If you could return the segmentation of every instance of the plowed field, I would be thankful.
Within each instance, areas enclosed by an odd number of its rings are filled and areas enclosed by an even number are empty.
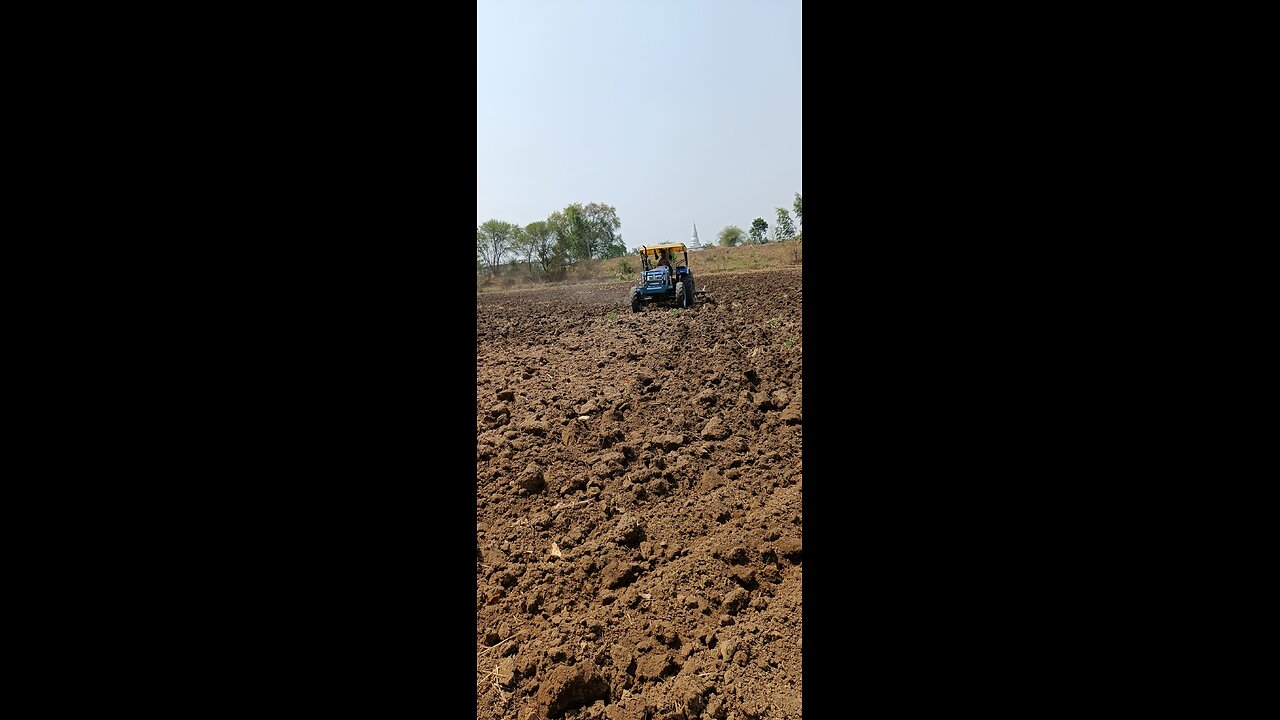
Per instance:
[[[799,268],[701,276],[697,286],[709,295],[688,310],[651,307],[633,315],[627,301],[629,283],[491,293],[477,298],[476,691],[478,718],[675,719],[801,718],[802,688],[802,288]]]

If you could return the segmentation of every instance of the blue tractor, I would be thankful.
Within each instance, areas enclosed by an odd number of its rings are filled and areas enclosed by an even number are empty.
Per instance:
[[[672,303],[681,308],[693,307],[696,296],[693,273],[688,265],[688,252],[685,243],[670,243],[638,247],[642,268],[637,285],[631,289],[630,300],[632,311],[637,313],[647,303]]]

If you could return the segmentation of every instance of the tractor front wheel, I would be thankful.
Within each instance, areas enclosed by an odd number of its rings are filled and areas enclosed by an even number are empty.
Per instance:
[[[642,305],[639,293],[633,290],[631,294],[631,309],[633,313],[640,311]]]
[[[675,298],[679,307],[684,308],[688,307],[687,300],[687,295],[685,291],[685,283],[682,281],[676,283],[675,290]]]

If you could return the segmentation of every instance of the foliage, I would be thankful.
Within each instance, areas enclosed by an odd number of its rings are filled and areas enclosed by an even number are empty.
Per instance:
[[[791,239],[795,234],[795,229],[788,211],[783,207],[776,208],[777,224],[775,228],[775,239],[779,241],[783,241]]]
[[[560,211],[552,214],[548,221],[553,224],[568,260],[574,263],[592,259],[606,259],[620,256],[626,253],[626,247],[618,230],[621,224],[614,207],[594,202],[584,206],[580,203],[572,203]]]
[[[510,251],[512,242],[516,236],[517,226],[504,221],[492,219],[480,225],[477,232],[477,257],[488,270],[491,277],[496,275],[504,258]]]
[[[517,261],[527,265],[532,262],[534,249],[525,229],[518,226],[513,225],[512,236],[509,245],[509,251],[512,257],[513,270]]]
[[[617,266],[618,271],[616,276],[620,280],[629,280],[634,279],[635,268],[630,263],[627,259],[622,259]]]
[[[625,254],[626,250],[622,237],[618,232],[621,224],[614,207],[598,202],[591,202],[580,210],[585,224],[588,256],[603,259],[613,258]]]
[[[500,274],[504,263],[514,268],[522,265],[530,277],[544,281],[559,281],[564,279],[569,265],[575,265],[574,275],[589,275],[595,272],[595,261],[620,257],[628,253],[620,231],[621,223],[615,207],[600,202],[572,203],[561,210],[552,212],[546,219],[532,222],[523,227],[493,218],[477,227],[477,275],[486,272],[492,278]]]
[[[576,263],[591,258],[591,241],[589,225],[580,203],[573,203],[565,208],[564,213],[563,236],[565,240],[565,248],[571,261]]]
[[[719,244],[725,247],[731,247],[735,246],[741,242],[745,232],[740,228],[736,226],[730,225],[722,229],[718,234]]]
[[[798,191],[793,202],[793,209],[797,220],[802,228],[802,196]]]
[[[548,279],[554,279],[560,274],[565,262],[565,258],[563,249],[558,242],[558,235],[555,227],[550,218],[548,220],[531,222],[525,228],[525,234],[532,251],[532,257],[537,263],[542,275]]]
[[[757,217],[752,222],[750,230],[750,237],[753,244],[760,244],[768,242],[768,224],[763,218]]]

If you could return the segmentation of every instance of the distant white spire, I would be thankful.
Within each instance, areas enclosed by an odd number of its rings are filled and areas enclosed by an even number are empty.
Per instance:
[[[690,248],[700,248],[702,247],[698,237],[696,226],[696,220],[693,224],[693,230],[691,240],[689,244]]]

